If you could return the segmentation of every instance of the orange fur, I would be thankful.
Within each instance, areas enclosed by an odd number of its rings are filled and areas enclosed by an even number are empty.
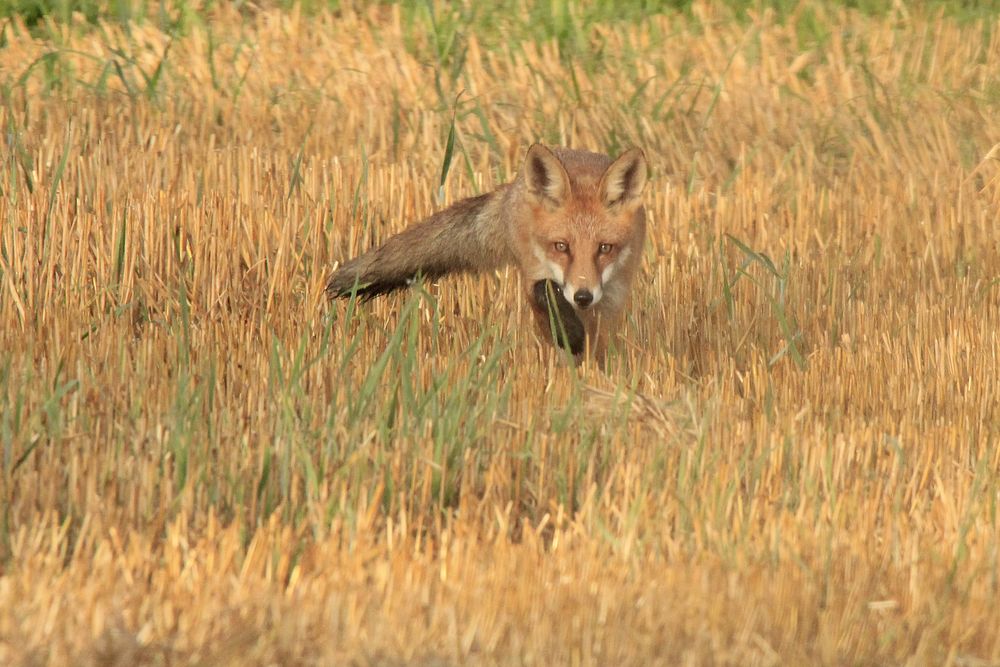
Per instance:
[[[403,287],[418,274],[435,278],[452,272],[489,270],[514,263],[522,274],[525,292],[544,338],[551,340],[548,309],[533,298],[533,286],[544,279],[557,283],[583,325],[592,351],[599,357],[604,356],[609,337],[617,327],[639,264],[645,237],[645,218],[641,200],[648,168],[642,150],[631,149],[614,160],[602,154],[563,148],[550,149],[536,143],[527,151],[523,168],[515,180],[486,195],[465,199],[388,239],[383,245],[349,261],[331,275],[326,289],[331,299],[356,293],[367,298]]]

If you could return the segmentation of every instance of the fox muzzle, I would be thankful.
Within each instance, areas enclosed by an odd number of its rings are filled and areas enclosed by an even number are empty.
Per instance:
[[[574,302],[579,308],[584,309],[588,308],[594,301],[594,296],[592,292],[586,289],[579,289],[574,293],[573,298]]]

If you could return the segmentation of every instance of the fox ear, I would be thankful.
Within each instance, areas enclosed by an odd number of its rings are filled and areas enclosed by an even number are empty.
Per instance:
[[[564,167],[560,161],[552,151],[544,146],[536,143],[529,148],[525,160],[523,171],[525,182],[529,196],[540,203],[547,203],[551,205],[560,206],[570,191],[569,179]]]
[[[645,156],[642,150],[638,148],[633,148],[620,155],[607,169],[601,179],[599,193],[604,204],[609,207],[637,203],[642,194],[647,178],[647,164]]]

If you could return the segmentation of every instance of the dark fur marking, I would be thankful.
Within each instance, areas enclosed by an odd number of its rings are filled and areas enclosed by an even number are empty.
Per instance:
[[[636,176],[638,169],[638,160],[633,160],[628,168],[622,176],[623,192],[623,196],[633,188],[634,188]]]
[[[452,265],[448,267],[433,265],[415,273],[389,276],[385,276],[373,281],[358,280],[356,290],[354,282],[349,285],[336,285],[333,279],[327,287],[327,297],[333,299],[350,297],[352,293],[356,293],[359,300],[365,301],[406,288],[420,277],[425,281],[433,281],[453,272],[469,270],[469,267]]]
[[[540,280],[534,284],[532,292],[536,304],[549,314],[549,321],[554,340],[558,346],[568,349],[573,355],[580,355],[584,350],[586,336],[584,326],[570,303],[563,297],[561,287],[553,280]]]
[[[551,179],[547,168],[543,159],[535,157],[531,160],[532,180],[537,192],[544,195],[551,182]]]
[[[633,160],[629,166],[621,176],[621,194],[615,200],[606,202],[608,206],[613,206],[622,203],[629,197],[630,191],[634,188],[634,184],[639,165],[639,160]]]

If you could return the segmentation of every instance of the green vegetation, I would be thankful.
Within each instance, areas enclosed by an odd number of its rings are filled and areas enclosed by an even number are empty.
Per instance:
[[[127,664],[996,664],[1000,659],[998,588],[1000,449],[1000,263],[996,219],[1000,204],[1000,45],[989,5],[860,3],[858,10],[817,2],[758,4],[518,3],[289,6],[263,3],[2,4],[31,25],[0,18],[0,533],[0,665]],[[650,225],[640,276],[607,369],[575,368],[536,338],[513,271],[424,282],[382,300],[325,302],[322,286],[332,267],[448,202],[491,189],[515,175],[529,143],[538,140],[615,152],[639,144],[654,172],[644,197]]]

